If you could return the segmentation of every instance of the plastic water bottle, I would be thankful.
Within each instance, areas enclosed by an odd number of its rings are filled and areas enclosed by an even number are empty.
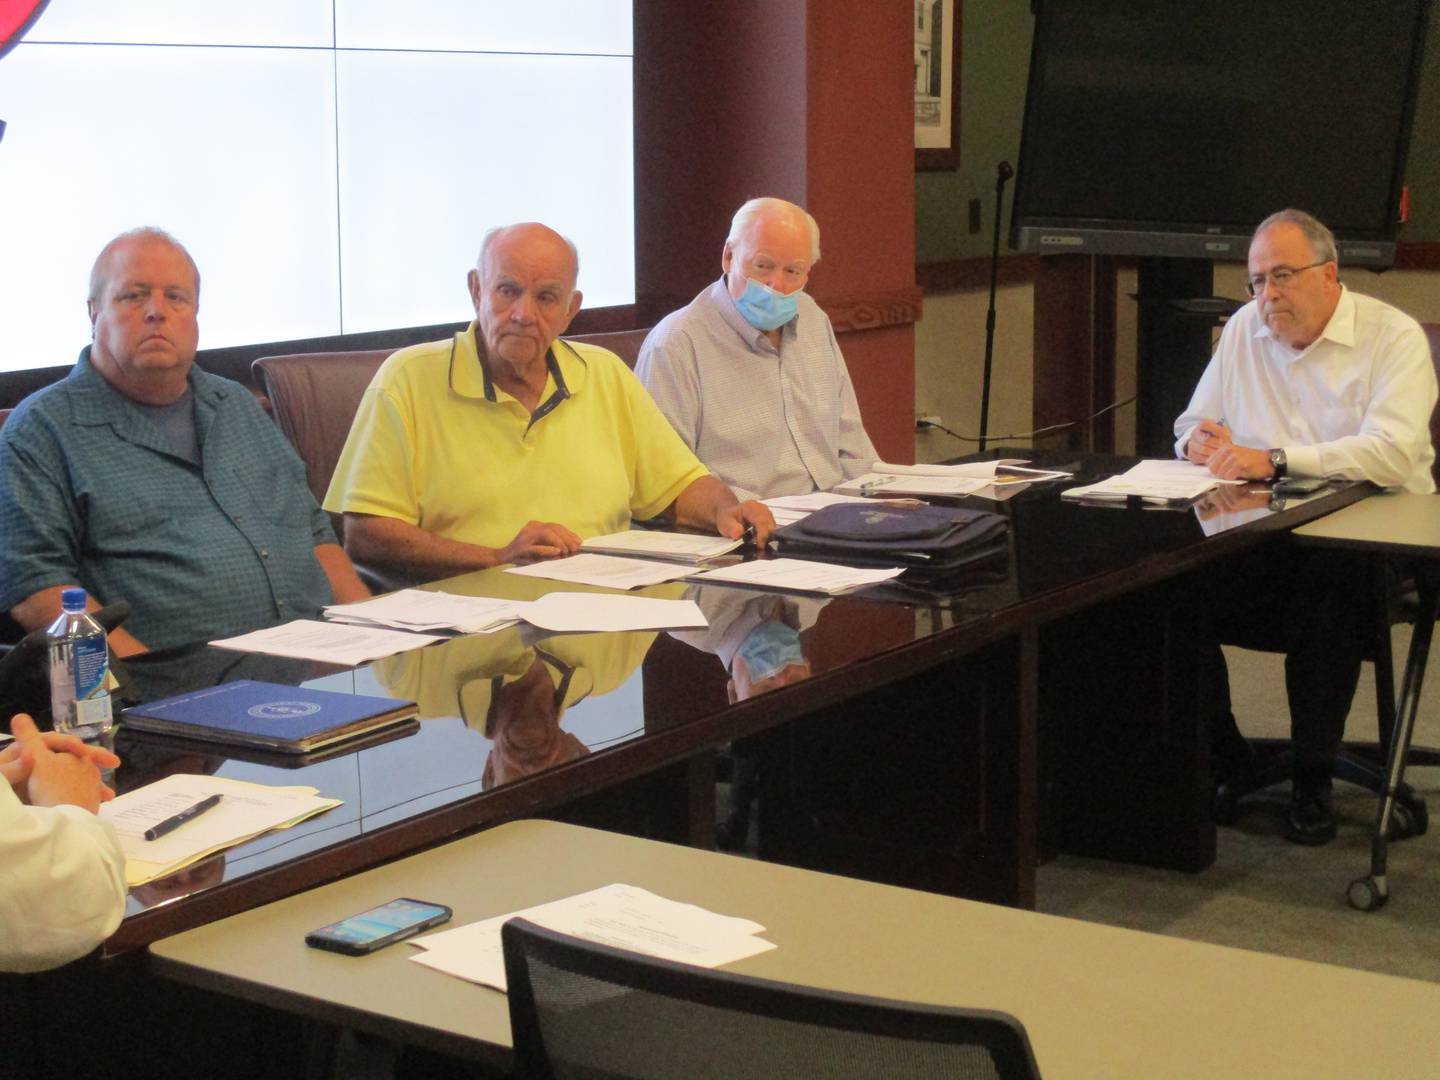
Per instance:
[[[62,590],[62,613],[48,628],[47,637],[52,720],[55,731],[72,734],[84,739],[96,739],[107,733],[112,725],[112,708],[109,690],[109,652],[105,629],[86,610],[87,596],[85,588],[72,587]]]

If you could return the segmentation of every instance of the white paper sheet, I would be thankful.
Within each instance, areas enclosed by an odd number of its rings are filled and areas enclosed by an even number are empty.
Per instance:
[[[663,599],[616,594],[553,592],[523,606],[521,617],[531,625],[555,632],[590,632],[703,628],[709,624],[697,605],[691,600]]]
[[[1218,485],[1244,482],[1221,480],[1209,472],[1207,468],[1182,459],[1144,459],[1124,473],[1093,484],[1067,489],[1061,496],[1070,500],[1080,499],[1123,500],[1133,496],[1152,503],[1182,503],[1196,499]]]
[[[1180,458],[1167,458],[1163,459],[1144,459],[1121,475],[1126,479],[1135,483],[1144,480],[1207,480],[1212,486],[1218,484],[1242,484],[1244,480],[1222,480],[1210,473],[1207,467]]]
[[[334,621],[357,625],[384,626],[416,631],[435,630],[457,630],[467,633],[490,633],[515,624],[518,620],[517,602],[509,600],[460,595],[412,588],[349,604],[328,605],[325,610],[326,617]]]
[[[683,564],[651,559],[637,559],[583,552],[574,556],[507,568],[508,573],[571,583],[601,586],[624,590],[681,579],[691,572],[691,567]]]
[[[978,478],[955,475],[907,474],[886,474],[871,472],[853,479],[838,487],[837,492],[849,494],[933,496],[941,495],[960,496],[974,492],[993,483],[991,478]]]
[[[773,497],[762,501],[772,513],[778,528],[791,524],[826,506],[846,502],[867,502],[871,501],[862,496],[830,492],[814,492],[803,495]]]
[[[756,936],[766,928],[751,920],[717,914],[693,905],[670,900],[633,885],[613,884],[589,892],[524,909],[412,940],[410,944],[424,950],[410,959],[440,971],[502,990],[507,989],[499,928],[511,918],[520,916],[553,930],[592,941],[674,961],[712,968],[775,948],[775,944]]]
[[[1031,468],[1025,459],[998,459],[987,461],[952,464],[919,464],[911,465],[895,464],[877,461],[872,464],[872,472],[883,475],[912,476],[958,477],[1005,482],[1033,482],[1039,480],[1065,478],[1074,474],[1062,471]]]
[[[605,554],[632,556],[679,561],[693,564],[721,556],[739,548],[743,541],[719,536],[637,529],[588,538],[581,545],[583,551]]]
[[[897,577],[903,572],[903,568],[856,568],[816,561],[784,558],[752,561],[693,574],[689,580],[700,583],[721,582],[751,585],[771,589],[821,593],[831,595],[847,592]]]
[[[173,872],[213,852],[238,844],[269,830],[289,826],[339,804],[342,800],[320,797],[312,786],[273,787],[213,776],[190,774],[173,774],[101,805],[98,815],[113,824],[125,854],[127,882],[133,886]],[[223,795],[219,804],[152,842],[143,838],[146,829],[216,793]]]
[[[312,620],[296,620],[289,623],[225,639],[210,641],[212,646],[239,651],[314,660],[345,666],[351,666],[424,646],[445,639],[436,635],[405,632],[386,628],[356,626]]]

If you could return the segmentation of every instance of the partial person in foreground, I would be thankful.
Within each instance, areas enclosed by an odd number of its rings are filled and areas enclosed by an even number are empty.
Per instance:
[[[219,637],[318,613],[324,605],[368,596],[307,486],[301,461],[246,388],[196,367],[200,276],[185,247],[159,229],[141,228],[118,236],[103,248],[92,269],[87,304],[93,337],[66,378],[24,399],[0,432],[0,606],[28,630],[47,625],[58,615],[63,587],[83,586],[92,607],[125,599],[132,609],[126,627],[110,633],[111,646],[119,656]]]
[[[864,427],[850,376],[828,317],[803,290],[820,255],[819,229],[813,217],[797,205],[774,197],[748,200],[735,214],[721,253],[722,276],[687,305],[665,317],[646,338],[635,371],[682,438],[704,464],[743,497],[765,498],[824,490],[869,471],[877,455]]]
[[[583,538],[624,530],[633,520],[660,519],[738,539],[749,525],[763,545],[774,523],[763,504],[741,501],[685,447],[623,360],[604,349],[560,338],[581,307],[578,255],[569,240],[540,223],[524,223],[488,231],[467,281],[477,318],[453,339],[406,348],[386,359],[364,396],[323,505],[344,516],[346,549],[358,563],[434,576],[575,554]]]
[[[1228,322],[1188,407],[1175,424],[1176,452],[1224,479],[1274,480],[1289,476],[1339,478],[1421,493],[1435,491],[1429,421],[1437,399],[1436,379],[1425,334],[1414,319],[1378,300],[1352,292],[1340,283],[1336,244],[1330,230],[1307,213],[1289,208],[1272,215],[1257,227],[1248,253],[1248,286],[1253,299]],[[1295,764],[1286,834],[1297,843],[1320,844],[1334,838],[1336,827],[1330,796],[1331,775],[1366,649],[1375,632],[1366,566],[1361,559],[1333,552],[1274,545],[1224,563],[1213,574],[1213,611],[1220,641],[1285,651]],[[1251,757],[1231,712],[1225,659],[1217,641],[1206,661],[1213,699],[1212,746],[1220,788],[1244,775]]]
[[[86,955],[112,934],[125,914],[125,860],[112,826],[96,816],[100,805],[115,794],[104,783],[99,770],[117,767],[120,760],[111,752],[71,737],[39,732],[30,716],[18,713],[9,724],[16,741],[0,752],[0,906],[0,972],[31,972],[51,968]]]

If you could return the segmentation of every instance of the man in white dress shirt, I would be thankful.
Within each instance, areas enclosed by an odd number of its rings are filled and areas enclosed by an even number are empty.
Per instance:
[[[798,494],[827,489],[870,470],[877,455],[862,423],[855,393],[828,317],[803,290],[820,255],[819,230],[812,216],[794,204],[772,197],[747,201],[735,215],[722,251],[722,277],[653,329],[642,347],[635,371],[683,439],[703,463],[745,499]]]
[[[1176,452],[1225,479],[1270,480],[1287,476],[1344,478],[1421,493],[1435,491],[1429,421],[1438,393],[1427,340],[1417,321],[1378,300],[1351,292],[1339,283],[1336,245],[1330,230],[1310,215],[1294,209],[1274,213],[1257,227],[1248,256],[1250,302],[1231,319],[1185,413],[1175,422]],[[1296,761],[1287,835],[1298,843],[1325,844],[1336,834],[1330,803],[1330,777],[1370,633],[1365,567],[1353,558],[1286,545],[1227,562],[1215,577],[1217,629],[1222,640],[1284,650]],[[1217,643],[1211,663],[1215,683],[1214,741],[1221,774],[1244,766],[1244,751],[1231,713],[1224,661]]]
[[[20,713],[10,724],[16,741],[0,753],[0,929],[0,972],[31,972],[53,967],[86,955],[114,931],[124,914],[126,895],[124,857],[111,825],[95,816],[101,802],[114,796],[101,778],[100,769],[117,767],[120,760],[104,748],[89,746],[72,737],[39,732],[30,717]]]

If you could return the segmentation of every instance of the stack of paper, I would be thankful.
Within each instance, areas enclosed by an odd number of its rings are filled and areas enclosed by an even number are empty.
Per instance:
[[[1070,488],[1061,493],[1063,498],[1077,500],[1122,501],[1134,496],[1151,503],[1186,503],[1198,498],[1219,484],[1244,482],[1219,480],[1203,466],[1179,459],[1146,459],[1124,473],[1093,484]]]
[[[941,464],[900,465],[876,461],[872,465],[872,471],[835,488],[836,492],[854,492],[864,495],[957,495],[978,494],[994,498],[991,487],[1067,478],[1073,474],[1061,471],[1027,468],[1020,459],[1000,459],[947,465]]]
[[[861,496],[841,494],[836,492],[814,492],[803,495],[774,497],[762,500],[774,517],[778,528],[795,522],[824,507],[840,502],[868,501]]]
[[[958,476],[930,475],[902,475],[871,472],[849,481],[836,488],[836,492],[888,496],[933,496],[937,495],[960,496],[973,493],[989,485],[991,480]]]
[[[583,551],[614,555],[635,556],[676,561],[693,565],[728,553],[740,547],[743,540],[708,535],[646,530],[629,530],[585,539],[581,546]]]
[[[518,620],[515,601],[460,595],[417,589],[403,589],[386,595],[348,604],[332,604],[325,608],[325,615],[332,621],[365,626],[383,626],[412,631],[457,630],[466,633],[491,633],[515,624]]]
[[[126,880],[131,887],[164,877],[211,854],[246,841],[270,830],[287,828],[339,804],[342,800],[320,797],[316,788],[303,786],[273,787],[213,776],[173,774],[164,779],[122,795],[100,807],[99,815],[114,826],[126,859]],[[215,794],[222,795],[219,804],[154,840],[146,840],[144,831]]]
[[[344,666],[352,666],[424,646],[444,639],[436,635],[405,632],[369,626],[355,626],[311,620],[297,620],[289,623],[226,639],[211,641],[212,646],[239,651],[313,660]]]
[[[691,572],[690,566],[662,560],[639,559],[582,552],[573,556],[507,568],[508,573],[571,583],[601,586],[624,590],[681,579]]]
[[[614,884],[579,895],[512,912],[412,940],[410,944],[424,950],[410,959],[437,970],[503,991],[507,989],[500,932],[501,926],[511,918],[522,917],[552,930],[618,948],[710,969],[773,949],[776,945],[757,936],[766,929],[750,919],[720,915],[690,904],[669,900],[632,885]]]
[[[904,571],[900,567],[864,569],[817,561],[783,558],[753,561],[694,574],[689,580],[702,583],[711,582],[751,585],[773,590],[811,592],[834,595],[848,592],[897,577]]]

